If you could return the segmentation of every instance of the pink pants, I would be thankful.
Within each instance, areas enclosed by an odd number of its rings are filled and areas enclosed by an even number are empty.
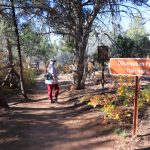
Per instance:
[[[53,89],[54,91],[54,95],[57,99],[59,92],[59,88],[58,84],[47,84],[48,94],[49,99],[52,100],[53,94]]]

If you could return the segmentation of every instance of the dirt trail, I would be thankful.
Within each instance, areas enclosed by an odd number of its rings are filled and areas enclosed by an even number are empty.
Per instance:
[[[84,108],[79,105],[76,107],[74,99],[67,90],[70,82],[62,76],[60,81],[61,89],[58,101],[60,102],[51,105],[47,97],[46,87],[42,80],[38,79],[36,86],[36,90],[28,96],[32,99],[30,102],[20,103],[11,103],[11,110],[9,114],[4,116],[1,124],[0,137],[0,150],[123,150],[124,144],[122,146],[121,144],[124,140],[122,137],[118,136],[113,133],[113,127],[102,120],[100,116],[99,111],[96,112],[95,110]],[[127,150],[129,148],[124,148]],[[76,96],[78,96],[78,92]]]

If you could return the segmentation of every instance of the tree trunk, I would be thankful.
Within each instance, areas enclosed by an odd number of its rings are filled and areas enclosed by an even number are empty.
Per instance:
[[[84,89],[85,87],[86,71],[86,66],[87,68],[86,63],[87,65],[86,60],[86,55],[85,51],[86,47],[86,38],[85,40],[81,40],[76,42],[76,59],[77,69],[74,73],[73,77],[74,81],[74,89],[78,90],[80,89]]]
[[[8,55],[9,59],[9,62],[11,70],[10,74],[8,75],[8,79],[9,77],[10,76],[11,77],[10,81],[12,81],[13,73],[13,57],[11,44],[8,38],[7,39],[7,48],[9,56]],[[5,82],[4,83],[3,81],[3,85],[5,85]],[[7,78],[5,78],[6,80],[5,81],[7,80]],[[7,76],[7,75],[6,74],[6,76]]]
[[[9,57],[8,55],[9,59],[9,63],[11,66],[12,68],[13,64],[13,57],[11,44],[8,38],[7,39],[7,47],[8,53]]]
[[[18,30],[18,26],[16,20],[15,10],[14,5],[14,0],[11,0],[12,10],[13,15],[13,19],[14,23],[16,36],[17,40],[17,45],[19,60],[20,74],[20,83],[22,95],[23,95],[25,99],[28,99],[24,86],[23,74],[22,59],[21,51],[20,44],[19,34]]]

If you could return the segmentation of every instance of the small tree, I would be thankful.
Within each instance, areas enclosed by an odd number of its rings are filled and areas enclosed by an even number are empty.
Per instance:
[[[140,17],[136,16],[134,19],[133,24],[131,26],[124,35],[119,35],[116,37],[115,46],[116,50],[112,45],[112,50],[113,50],[115,54],[114,56],[117,57],[137,57],[135,58],[142,57],[146,57],[150,55],[150,51],[149,49],[150,45],[150,41],[146,33],[145,29],[142,24],[142,21]]]

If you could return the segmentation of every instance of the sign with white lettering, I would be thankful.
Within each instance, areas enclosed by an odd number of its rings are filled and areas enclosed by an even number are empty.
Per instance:
[[[144,58],[111,58],[110,61],[110,73],[114,75],[124,75],[141,76],[150,76],[150,59]]]

